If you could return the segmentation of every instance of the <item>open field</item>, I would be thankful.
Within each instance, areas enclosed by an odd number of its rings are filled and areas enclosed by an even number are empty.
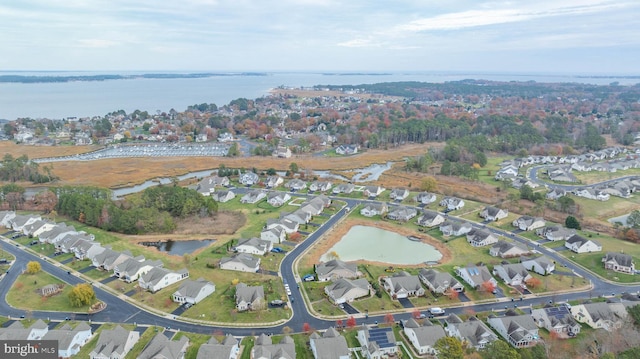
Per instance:
[[[12,141],[0,141],[0,156],[4,156],[4,154],[10,154],[15,158],[23,155],[27,155],[29,159],[64,156],[72,155],[82,153],[91,152],[103,147],[101,146],[41,146],[19,145]]]

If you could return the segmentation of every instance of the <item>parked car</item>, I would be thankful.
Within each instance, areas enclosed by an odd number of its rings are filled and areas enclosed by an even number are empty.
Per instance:
[[[430,309],[429,308],[429,312],[434,315],[443,315],[445,314],[445,310],[439,307],[434,307]]]
[[[311,281],[315,281],[315,276],[312,274],[308,274],[303,277],[303,281],[309,282]]]
[[[281,248],[277,247],[273,247],[271,250],[271,252],[276,253],[282,253],[285,251]]]

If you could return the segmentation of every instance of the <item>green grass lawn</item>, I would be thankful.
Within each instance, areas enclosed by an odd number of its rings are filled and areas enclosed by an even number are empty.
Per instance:
[[[44,286],[50,284],[61,285],[66,284],[59,279],[45,272],[41,271],[33,275],[27,274],[21,274],[6,295],[7,302],[14,307],[26,310],[39,309],[37,310],[85,313],[89,310],[89,306],[77,307],[71,306],[68,296],[72,289],[70,285],[64,285],[62,291],[55,295],[48,297],[43,297],[39,294],[38,290]]]

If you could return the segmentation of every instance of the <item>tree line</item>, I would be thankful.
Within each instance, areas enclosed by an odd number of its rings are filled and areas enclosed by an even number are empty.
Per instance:
[[[28,157],[25,155],[15,158],[10,154],[5,154],[0,167],[0,181],[18,182],[19,181],[29,181],[35,183],[44,183],[53,181],[55,178],[51,173],[51,167],[43,166],[44,174],[40,172],[39,165],[33,161],[29,161]]]

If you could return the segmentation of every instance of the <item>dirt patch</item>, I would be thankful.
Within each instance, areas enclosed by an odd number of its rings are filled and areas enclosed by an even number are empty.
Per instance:
[[[442,255],[440,264],[449,262],[452,258],[449,248],[441,242],[429,236],[421,233],[417,235],[415,231],[387,222],[358,219],[346,219],[326,233],[301,260],[301,264],[306,267],[310,267],[320,262],[320,258],[324,254],[338,242],[354,226],[359,225],[375,227],[391,231],[407,236],[411,235],[420,237],[424,243],[431,245],[438,249]],[[361,260],[356,262],[364,264],[370,264],[380,266],[387,266],[388,263]],[[403,267],[424,267],[424,264],[416,265],[403,265]]]

